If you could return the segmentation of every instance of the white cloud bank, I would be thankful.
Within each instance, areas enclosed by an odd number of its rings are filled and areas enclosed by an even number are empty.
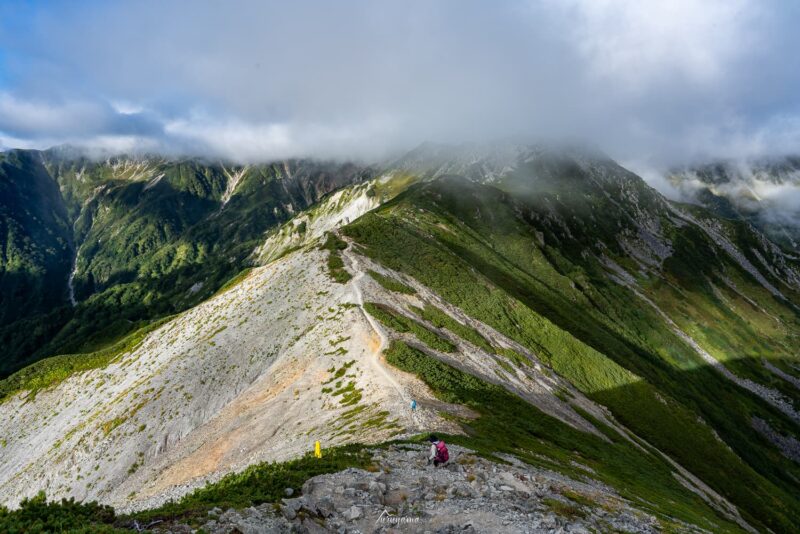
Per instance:
[[[0,146],[40,146],[68,142],[118,150],[155,150],[253,160],[302,155],[377,157],[430,140],[457,142],[489,140],[510,136],[529,139],[565,137],[585,139],[621,159],[661,164],[701,157],[744,156],[800,151],[800,59],[796,58],[798,10],[791,2],[744,0],[540,0],[512,2],[445,1],[371,2],[188,2],[147,0],[131,4],[76,2],[14,16],[0,7],[0,75]]]

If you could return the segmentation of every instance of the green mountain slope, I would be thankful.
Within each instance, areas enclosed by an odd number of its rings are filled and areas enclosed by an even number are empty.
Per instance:
[[[800,468],[753,428],[755,419],[764,420],[780,435],[798,436],[797,420],[789,416],[799,399],[797,387],[767,370],[762,357],[796,375],[796,357],[786,348],[797,333],[796,284],[775,272],[748,272],[752,264],[727,252],[701,224],[688,223],[679,206],[672,206],[633,175],[609,162],[583,163],[557,158],[533,161],[488,186],[448,176],[416,187],[344,229],[369,255],[386,266],[412,276],[470,315],[525,345],[593,399],[610,408],[615,417],[650,444],[662,450],[746,512],[749,521],[782,531],[790,527],[798,511]],[[721,360],[737,376],[765,388],[792,408],[785,410],[738,386],[708,363],[679,332],[692,336],[698,345]],[[735,225],[718,229],[751,255],[781,252],[761,245],[754,231]],[[794,273],[793,260],[781,255],[786,273]],[[671,315],[675,327],[663,319],[656,307]],[[695,212],[697,220],[711,216]]]
[[[291,161],[246,167],[193,160],[172,161],[159,158],[115,158],[97,162],[63,148],[43,152],[15,151],[4,157],[16,163],[2,167],[10,192],[2,198],[9,245],[3,272],[3,290],[11,299],[4,303],[0,334],[5,351],[0,361],[0,376],[47,355],[89,351],[99,349],[153,319],[181,311],[208,298],[229,279],[248,266],[254,249],[263,242],[264,233],[337,189],[373,176],[369,169],[348,164],[301,161]],[[22,316],[8,312],[19,307],[28,312]]]
[[[67,297],[67,281],[72,261],[72,237],[69,218],[56,183],[51,178],[37,153],[20,151],[13,151],[0,154],[0,340],[4,355],[0,364],[0,377],[8,360],[36,350],[37,343],[54,335],[58,319],[53,320],[48,314],[62,305]]]

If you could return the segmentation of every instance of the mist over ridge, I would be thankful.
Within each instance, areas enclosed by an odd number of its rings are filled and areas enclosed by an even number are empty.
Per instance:
[[[277,2],[242,2],[234,10],[209,2],[169,2],[0,5],[0,148],[44,148],[65,142],[116,153],[140,152],[225,158],[244,163],[293,157],[382,159],[408,151],[426,140],[458,144],[516,137],[525,140],[576,138],[598,146],[618,160],[661,171],[677,164],[718,159],[793,154],[800,143],[800,120],[795,96],[800,85],[798,58],[783,52],[797,48],[797,7],[787,2],[743,0],[696,3],[687,0],[641,3],[619,0],[602,2],[541,0],[528,2],[411,2],[379,7],[368,2],[282,4]]]

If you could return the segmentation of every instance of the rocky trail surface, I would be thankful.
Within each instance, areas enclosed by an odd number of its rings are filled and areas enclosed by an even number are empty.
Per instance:
[[[346,533],[391,532],[471,533],[484,532],[528,533],[551,532],[660,532],[666,527],[664,521],[638,508],[606,486],[593,480],[578,481],[557,473],[523,464],[511,456],[502,458],[509,463],[496,463],[477,456],[471,450],[450,445],[451,461],[444,467],[435,468],[426,464],[427,447],[403,443],[372,451],[374,465],[368,471],[352,468],[333,474],[317,476],[304,483],[301,496],[285,498],[280,506],[269,504],[238,510],[213,509],[201,530],[212,534],[286,532],[335,532]],[[668,525],[677,531],[700,532],[698,528],[670,520]],[[156,532],[196,532],[186,525],[171,525]]]

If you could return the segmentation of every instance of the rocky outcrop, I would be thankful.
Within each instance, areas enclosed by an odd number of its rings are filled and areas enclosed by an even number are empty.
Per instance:
[[[535,468],[509,456],[505,465],[491,462],[462,447],[450,446],[451,460],[446,466],[436,468],[426,463],[427,448],[419,445],[402,444],[372,451],[374,465],[368,470],[351,468],[337,473],[314,477],[304,484],[301,497],[288,496],[279,506],[268,504],[240,510],[212,510],[202,529],[212,534],[282,532],[407,532],[466,533],[489,532],[525,533],[550,532],[661,532],[667,525],[676,531],[699,532],[703,530],[678,521],[660,519],[637,508],[603,484],[590,480],[578,481],[552,471]],[[169,525],[160,532],[185,532],[183,525]]]
[[[800,463],[800,442],[791,435],[784,435],[778,432],[770,426],[768,422],[758,417],[752,417],[752,425],[754,429],[776,446],[785,457],[796,462]]]

